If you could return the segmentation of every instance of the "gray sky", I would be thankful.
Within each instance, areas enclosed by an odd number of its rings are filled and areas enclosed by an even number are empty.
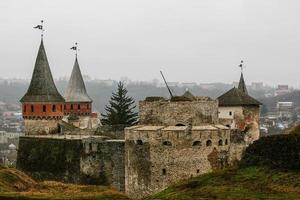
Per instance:
[[[79,60],[83,74],[100,79],[118,79],[125,76],[134,80],[151,80],[155,78],[160,79],[159,69],[163,69],[168,81],[193,82],[225,82],[230,83],[239,79],[239,73],[238,64],[242,58],[246,62],[245,76],[246,82],[261,81],[269,84],[284,83],[299,86],[300,24],[300,0],[167,0],[47,0],[0,0],[0,32],[1,36],[0,61],[1,77],[30,78],[35,60],[40,40],[39,31],[31,28],[39,23],[41,19],[45,19],[45,45],[52,72],[55,78],[70,75],[74,60],[74,54],[70,49],[74,42],[79,42]]]

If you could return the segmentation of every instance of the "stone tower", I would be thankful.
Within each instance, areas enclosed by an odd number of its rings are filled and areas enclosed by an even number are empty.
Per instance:
[[[22,103],[22,112],[25,124],[25,135],[41,135],[46,134],[57,133],[58,129],[58,123],[63,117],[64,113],[63,108],[64,102],[64,98],[60,94],[57,89],[53,80],[42,38],[40,45],[37,56],[31,81],[28,89],[25,95],[21,98],[20,102]]]
[[[248,95],[247,88],[244,79],[242,72],[239,83],[238,88],[235,87],[230,90],[219,97],[218,96],[219,104],[219,120],[222,124],[234,129],[238,129],[246,134],[248,138],[250,143],[259,138],[259,121],[260,107],[261,103],[252,97]]]
[[[94,124],[91,119],[92,114],[93,116],[92,109],[92,100],[87,93],[84,81],[81,72],[78,62],[77,55],[76,57],[72,72],[65,94],[65,98],[66,102],[64,107],[64,111],[66,116],[69,116],[67,121],[78,127],[83,128],[90,128],[94,126],[90,124]]]

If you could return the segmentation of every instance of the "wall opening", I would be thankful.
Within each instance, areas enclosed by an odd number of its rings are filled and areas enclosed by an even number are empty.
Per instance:
[[[168,146],[172,146],[172,143],[169,141],[165,141],[164,140],[163,145]]]
[[[71,110],[73,110],[73,104],[71,104]]]
[[[228,139],[225,140],[225,145],[228,145]]]
[[[89,151],[92,151],[92,143],[89,143]]]
[[[164,169],[166,168],[162,169],[162,175],[166,175],[166,169]]]
[[[31,105],[31,112],[34,112],[34,107],[35,106]]]
[[[46,105],[43,105],[43,112],[46,112]]]
[[[232,116],[232,111],[229,111],[229,116]]]
[[[222,146],[223,145],[223,141],[221,140],[219,140],[218,143],[219,146]]]
[[[194,141],[193,144],[193,146],[201,146],[201,141]]]
[[[52,108],[52,112],[56,112],[56,105],[53,105]]]
[[[206,146],[212,146],[212,141],[211,140],[207,140],[206,142]]]
[[[78,108],[80,111],[80,105],[79,103]]]
[[[200,172],[199,168],[198,170],[197,168],[197,174],[201,173]]]
[[[23,108],[23,112],[26,112],[26,105],[24,105]]]
[[[226,127],[230,128],[230,125],[226,125]]]
[[[179,123],[174,126],[187,126],[185,124]]]
[[[143,145],[143,141],[141,140],[137,140],[136,143],[138,145]]]

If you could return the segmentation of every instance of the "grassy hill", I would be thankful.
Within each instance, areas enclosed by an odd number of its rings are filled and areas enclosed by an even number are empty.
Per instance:
[[[147,200],[181,200],[220,199],[241,200],[274,199],[289,199],[291,200],[300,199],[300,171],[282,171],[268,168],[258,167],[246,167],[248,168],[234,169],[229,169],[204,175],[190,179],[186,181],[180,182],[153,196],[144,199]]]
[[[48,199],[86,199],[109,200],[116,199],[125,200],[129,200],[125,195],[114,190],[108,187],[100,186],[90,186],[83,185],[67,184],[51,181],[40,182],[38,183],[31,178],[25,174],[15,169],[5,168],[0,168],[0,199]]]

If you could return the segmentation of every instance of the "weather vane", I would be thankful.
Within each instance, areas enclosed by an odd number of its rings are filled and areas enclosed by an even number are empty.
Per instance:
[[[75,45],[70,48],[70,49],[75,51],[75,55],[77,58],[77,54],[79,50],[78,48],[78,44],[76,41]]]
[[[41,38],[43,38],[43,33],[44,31],[43,26],[43,22],[45,21],[41,20],[41,24],[38,25],[34,27],[33,28],[41,30]]]
[[[239,65],[239,66],[241,69],[241,73],[243,73],[243,69],[245,68],[244,63],[244,61],[242,59],[241,62]]]

